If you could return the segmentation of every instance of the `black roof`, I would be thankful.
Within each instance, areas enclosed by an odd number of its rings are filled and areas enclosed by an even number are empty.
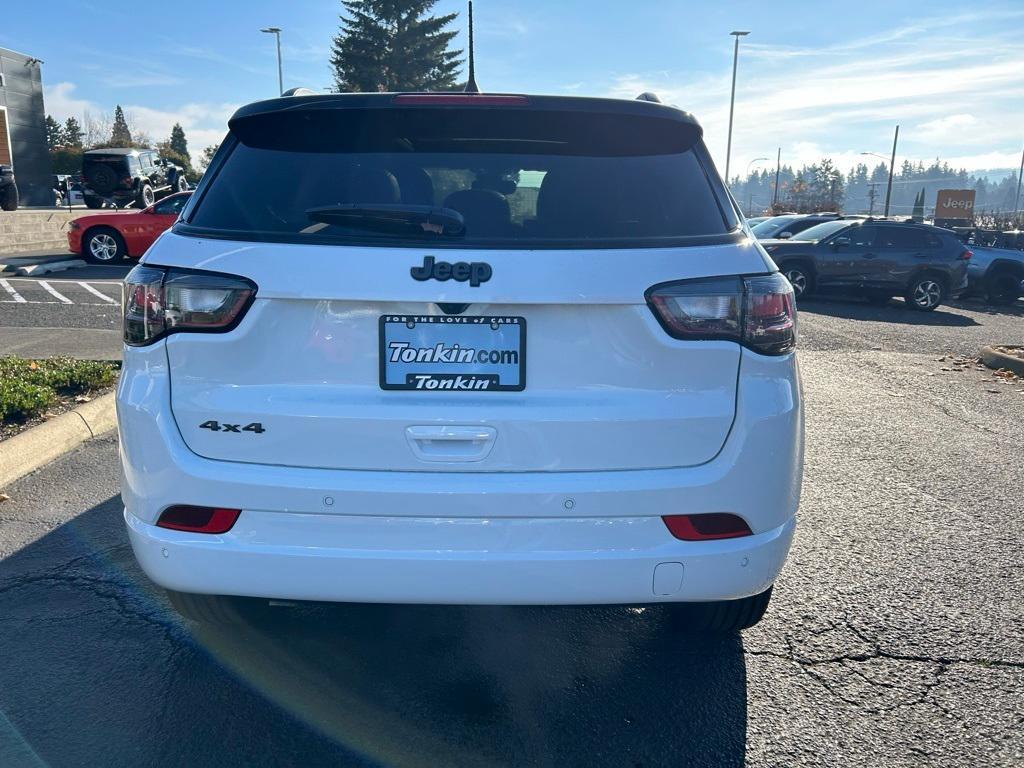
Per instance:
[[[460,97],[456,104],[421,104],[420,108],[439,109],[450,108],[463,109],[474,106],[473,99],[480,99],[479,108],[489,109],[588,112],[658,117],[700,127],[694,116],[680,109],[647,100],[511,94],[475,94],[432,92],[428,94],[415,94],[441,97],[448,96]],[[238,109],[229,121],[229,126],[243,118],[278,112],[347,109],[383,109],[400,107],[409,108],[410,104],[395,104],[395,97],[414,94],[390,93],[347,93],[343,94],[320,94],[282,97],[251,103]],[[488,97],[514,96],[528,99],[527,105],[503,105],[490,103]]]

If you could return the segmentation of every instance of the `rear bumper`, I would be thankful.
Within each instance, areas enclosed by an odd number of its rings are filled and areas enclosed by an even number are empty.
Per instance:
[[[438,518],[389,518],[244,511],[230,533],[214,536],[167,530],[144,523],[126,511],[125,518],[135,555],[146,574],[159,585],[183,592],[255,596],[287,600],[451,604],[621,604],[737,598],[761,592],[774,581],[784,562],[793,535],[795,518],[770,531],[739,539],[705,542],[682,542],[669,537],[660,518],[538,518],[457,520]]]
[[[734,425],[719,455],[703,465],[672,469],[589,472],[413,472],[312,469],[218,461],[197,456],[186,447],[171,413],[166,354],[162,343],[127,350],[117,400],[123,475],[122,492],[132,544],[142,568],[157,584],[180,591],[309,600],[508,604],[582,604],[735,599],[763,591],[779,574],[792,538],[802,479],[803,425],[798,368],[794,357],[768,358],[744,351]],[[726,541],[683,542],[671,537],[660,515],[729,512],[743,517],[755,535]],[[162,510],[175,503],[243,509],[231,532],[215,536],[158,529],[154,524]],[[656,595],[655,582],[673,584],[683,574],[676,589]]]

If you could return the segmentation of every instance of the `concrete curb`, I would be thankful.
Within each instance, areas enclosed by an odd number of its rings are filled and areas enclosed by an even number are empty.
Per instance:
[[[0,443],[0,489],[7,487],[16,480],[48,464],[86,441],[116,428],[114,396],[111,392],[6,440]]]
[[[38,275],[62,271],[73,268],[84,267],[87,263],[83,260],[74,258],[53,262],[31,264],[14,268],[13,273],[20,276]]]
[[[1020,377],[1024,377],[1024,359],[1014,356],[1005,354],[990,346],[984,346],[980,352],[980,357],[982,361],[987,367],[995,369],[1005,369],[1010,371]]]

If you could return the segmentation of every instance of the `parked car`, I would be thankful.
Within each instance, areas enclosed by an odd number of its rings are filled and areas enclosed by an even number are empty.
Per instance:
[[[805,230],[824,222],[831,221],[841,218],[837,213],[823,213],[821,214],[798,214],[774,216],[759,223],[752,227],[752,232],[759,240],[770,239],[787,239]]]
[[[802,475],[803,435],[793,290],[760,248],[752,248],[691,115],[652,101],[453,93],[292,95],[243,107],[231,118],[225,143],[181,217],[125,279],[124,366],[117,394],[126,524],[137,561],[186,617],[230,621],[242,596],[261,600],[476,604],[664,604],[690,628],[730,632],[750,626],[762,617],[792,539]]]
[[[70,222],[67,235],[70,250],[93,263],[116,263],[127,257],[136,259],[142,256],[159,235],[172,226],[192,193],[186,192],[172,195],[141,211],[112,211],[80,217]]]
[[[13,170],[11,166],[0,164],[0,209],[7,211],[16,211],[19,201],[19,195]]]
[[[53,187],[55,199],[55,203],[56,207],[67,206],[80,205],[84,204],[84,197],[81,177],[76,175],[62,174],[54,174],[53,179]]]
[[[973,257],[968,264],[968,294],[984,297],[990,304],[1003,305],[1011,304],[1024,295],[1024,251],[1011,248],[1004,248],[972,245]]]
[[[767,220],[772,217],[766,216],[759,216],[757,217],[747,217],[746,220],[747,224],[752,227],[755,225]]]
[[[139,208],[146,208],[160,198],[172,193],[184,191],[187,187],[183,169],[164,159],[154,150],[127,148],[105,148],[83,152],[83,176],[85,181],[84,196],[86,205],[90,208],[99,209],[106,203],[119,208],[134,205]]]
[[[819,292],[856,293],[883,303],[895,295],[902,295],[911,308],[923,311],[934,310],[947,299],[963,293],[967,286],[967,266],[973,253],[951,231],[926,225],[870,220],[839,220],[823,223],[802,232],[787,240],[765,240],[761,244],[791,283],[798,299]]]

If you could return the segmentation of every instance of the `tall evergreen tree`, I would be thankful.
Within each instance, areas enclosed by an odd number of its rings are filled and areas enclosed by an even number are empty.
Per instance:
[[[51,115],[46,115],[45,120],[46,139],[48,148],[53,149],[64,145],[64,138],[63,131],[60,124]]]
[[[169,147],[177,154],[185,158],[190,164],[191,160],[188,150],[187,140],[183,128],[179,123],[175,123],[172,128],[169,140]]]
[[[118,104],[115,109],[111,133],[110,142],[111,146],[120,147],[128,147],[132,146],[132,137],[122,107]]]
[[[68,117],[64,123],[62,131],[64,145],[69,147],[82,148],[83,144],[83,131],[78,120],[73,117]]]
[[[344,12],[338,36],[334,37],[331,60],[337,90],[343,92],[417,91],[453,89],[456,85],[456,76],[461,67],[462,50],[450,50],[448,46],[457,33],[446,30],[458,13],[436,16],[428,15],[437,0],[342,0]]]

